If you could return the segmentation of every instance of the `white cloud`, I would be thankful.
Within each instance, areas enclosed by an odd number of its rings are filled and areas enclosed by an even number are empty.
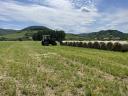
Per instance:
[[[47,4],[48,6],[44,6],[42,2],[42,5],[34,4],[22,4],[18,2],[8,2],[0,1],[1,6],[0,7],[0,16],[3,15],[7,17],[5,19],[14,21],[27,22],[33,22],[32,26],[35,22],[35,24],[38,24],[50,27],[55,29],[59,28],[60,29],[66,30],[68,33],[71,30],[77,33],[78,29],[75,28],[79,28],[79,31],[80,32],[86,31],[87,28],[83,28],[87,25],[92,23],[92,22],[96,20],[94,18],[98,16],[98,15],[97,11],[83,12],[78,9],[73,8],[72,3],[68,0],[47,0],[46,2],[45,0],[45,5]],[[0,20],[5,20],[1,18],[0,18]]]
[[[50,6],[57,8],[61,10],[72,10],[73,6],[72,8],[72,5],[69,0],[47,0],[47,4]]]
[[[102,12],[98,12],[98,10],[96,6],[101,0],[27,0],[30,2],[34,2],[32,3],[25,3],[17,2],[16,0],[12,0],[8,2],[7,1],[9,0],[2,1],[0,0],[0,21],[7,22],[12,22],[12,24],[2,25],[3,26],[7,27],[16,26],[14,22],[19,22],[23,23],[22,26],[25,23],[31,23],[28,25],[40,25],[49,27],[55,29],[61,29],[66,31],[67,32],[72,32],[76,33],[85,32],[91,32],[98,31],[104,29],[121,29],[128,30],[128,28],[126,28],[128,25],[128,11],[123,9],[121,10],[116,10],[114,13],[110,11],[101,13]]]
[[[114,14],[111,12],[107,13],[103,13],[101,18],[100,19],[99,23],[100,27],[96,28],[99,30],[104,29],[116,29],[120,30],[125,31],[127,30],[128,32],[128,26],[127,28],[128,24],[128,13],[127,9],[120,9],[122,10],[115,11]]]

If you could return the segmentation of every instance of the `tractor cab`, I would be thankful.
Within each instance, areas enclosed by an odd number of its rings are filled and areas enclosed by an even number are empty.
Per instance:
[[[43,35],[42,38],[43,36],[41,43],[43,44],[41,45],[48,46],[51,44],[52,45],[57,45],[57,44],[54,38],[53,38],[49,35]]]

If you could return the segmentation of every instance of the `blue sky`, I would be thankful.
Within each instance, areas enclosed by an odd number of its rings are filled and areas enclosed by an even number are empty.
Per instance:
[[[115,29],[128,33],[128,0],[0,0],[0,28],[15,29],[21,29],[28,26],[38,25],[41,26],[45,26],[53,29],[64,30],[67,32],[74,33],[85,33],[98,31],[100,30]]]

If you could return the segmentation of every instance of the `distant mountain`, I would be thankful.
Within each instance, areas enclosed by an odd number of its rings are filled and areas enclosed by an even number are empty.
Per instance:
[[[117,30],[102,30],[98,32],[86,33],[79,34],[67,33],[66,36],[66,40],[128,40],[128,34],[121,32]],[[48,31],[53,30],[44,26],[30,26],[25,28],[21,30],[16,31],[18,30],[6,29],[0,29],[0,40],[3,40],[4,37],[4,40],[13,40],[17,39],[16,40],[20,38],[20,39],[23,38],[26,40],[32,40],[32,38],[31,38],[34,33],[36,33],[41,30],[50,30]]]
[[[2,39],[7,40],[15,40],[19,39],[22,40],[20,39],[25,40],[32,40],[32,36],[33,34],[38,32],[39,31],[44,31],[44,30],[48,31],[52,31],[53,30],[44,26],[30,26],[28,27],[27,27],[18,31],[13,30],[15,31],[11,30],[13,31],[9,33],[7,30],[3,31],[4,34],[0,36],[0,40],[4,40]]]
[[[71,34],[67,33],[66,39],[69,40],[128,40],[128,34],[126,33],[121,32],[117,30],[102,30],[98,32],[87,33],[75,34]]]
[[[12,34],[18,32],[18,30],[6,29],[0,29],[0,35]]]
[[[43,26],[30,26],[28,27],[27,27],[21,30],[22,31],[35,30],[52,30],[48,28]]]
[[[81,37],[83,37],[87,39],[100,40],[112,40],[110,39],[114,40],[118,39],[119,40],[127,39],[128,38],[128,34],[122,32],[117,30],[102,30],[98,32],[87,33],[77,34]]]

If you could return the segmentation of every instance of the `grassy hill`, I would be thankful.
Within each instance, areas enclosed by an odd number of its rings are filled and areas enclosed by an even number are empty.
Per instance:
[[[128,40],[128,34],[126,33],[120,32],[122,31],[114,30],[100,30],[102,31],[87,33],[74,34],[70,34],[68,33],[66,37],[67,40]]]
[[[124,38],[124,40],[128,39],[128,35],[127,37],[128,34],[122,32],[117,30],[102,30],[98,32],[87,33],[79,34],[79,36],[85,37],[87,39],[91,39],[95,40],[93,39],[103,40],[106,39],[104,40],[108,39],[106,40],[115,39],[119,39],[123,40]]]
[[[38,31],[32,31],[34,30],[30,31],[27,31],[23,30],[25,31],[20,31],[12,34],[8,34],[6,35],[0,36],[1,37],[7,38],[7,40],[13,40],[21,38],[22,39],[27,38],[24,40],[29,40],[29,37],[31,41],[32,39],[32,34],[36,33]]]
[[[84,36],[80,36],[77,34],[67,33],[65,39],[68,40],[85,40]]]
[[[28,27],[27,27],[21,30],[8,33],[9,34],[5,34],[0,36],[1,38],[5,38],[5,40],[16,40],[20,39],[27,40],[31,40],[32,35],[37,32],[41,30],[52,30],[48,28],[43,26],[30,26]],[[10,35],[10,33],[11,33],[11,34]]]
[[[3,37],[12,39],[15,38],[20,38],[24,36],[26,36],[24,35],[28,32],[25,31],[23,32],[19,32],[11,34],[4,35]]]
[[[113,52],[100,50],[72,47],[62,46],[41,46],[40,42],[20,42],[16,41],[18,42],[0,42],[0,96],[128,96],[128,62],[127,64],[128,53]]]
[[[64,39],[69,40],[128,40],[128,34],[121,32],[117,30],[102,30],[98,32],[86,33],[78,34],[68,33],[66,34],[66,38]],[[0,32],[0,40],[4,38],[4,40],[17,40],[21,39],[26,40],[32,40],[31,38],[33,34],[39,32],[37,31],[44,30],[42,31],[47,30],[51,30],[49,31],[53,30],[46,27],[42,26],[31,26],[27,27],[23,29],[18,31],[14,30],[9,30],[9,33],[8,30],[6,30],[2,29],[4,30],[2,33],[3,35],[2,36]],[[1,32],[2,28],[0,31]],[[4,34],[3,33],[4,32]]]
[[[0,35],[12,34],[18,32],[18,30],[8,29],[0,29]]]

